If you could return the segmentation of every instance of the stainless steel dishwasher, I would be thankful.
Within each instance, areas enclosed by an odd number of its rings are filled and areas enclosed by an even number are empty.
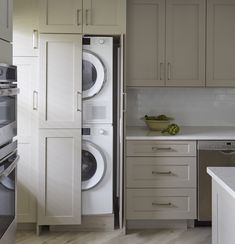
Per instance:
[[[198,144],[198,221],[211,221],[211,177],[207,174],[206,169],[208,167],[235,167],[235,141],[199,141]]]

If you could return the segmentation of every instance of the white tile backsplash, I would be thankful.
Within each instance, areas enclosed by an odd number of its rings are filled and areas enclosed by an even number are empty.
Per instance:
[[[140,126],[145,124],[141,119],[145,114],[152,115],[165,114],[176,119],[173,121],[180,125],[197,126],[235,126],[235,88],[154,88],[128,88],[127,92],[127,125],[132,126]]]

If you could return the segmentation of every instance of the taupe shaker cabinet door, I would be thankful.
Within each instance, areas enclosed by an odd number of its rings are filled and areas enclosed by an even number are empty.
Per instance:
[[[166,86],[205,86],[205,20],[206,4],[205,0],[166,0]]]
[[[207,82],[207,86],[227,87],[231,86],[235,87],[235,0],[208,0],[207,9]]]
[[[40,11],[39,26],[41,33],[82,33],[82,0],[39,0],[40,4],[39,7]]]
[[[82,94],[81,96],[82,88],[82,35],[41,34],[40,39],[40,78],[39,101],[39,124],[40,128],[81,128]]]
[[[205,30],[206,4],[205,0],[128,0],[127,29],[127,86],[205,86]]]
[[[13,4],[13,0],[0,0],[0,39],[2,39],[9,42],[12,42],[12,20]]]
[[[49,130],[40,130],[39,135],[39,186],[38,209],[38,225],[58,225],[77,224],[81,224],[81,129],[76,130],[72,129],[68,130],[56,129]]]
[[[39,0],[15,0],[13,5],[14,9],[13,14],[13,56],[23,57],[38,56],[38,52],[39,48],[38,44],[38,6]]]
[[[90,34],[112,34],[116,33],[118,34],[125,33],[126,19],[126,0],[83,0],[83,33]]]
[[[40,0],[40,33],[73,33],[96,34],[118,34],[125,33],[126,29],[126,0]]]
[[[129,0],[127,8],[127,50],[126,48],[127,56],[127,86],[164,86],[165,84],[164,72],[165,52],[165,0]]]

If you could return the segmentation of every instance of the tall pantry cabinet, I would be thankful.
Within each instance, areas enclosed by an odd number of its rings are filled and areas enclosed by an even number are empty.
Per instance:
[[[20,158],[18,165],[18,170],[17,219],[18,223],[36,223],[37,196],[38,180],[38,97],[38,76],[39,72],[38,67],[38,47],[34,45],[36,41],[35,32],[38,28],[37,0],[15,0],[13,6],[13,63],[18,67],[18,85],[20,92],[18,99],[18,151]]]
[[[40,67],[39,122],[39,185],[41,186],[38,193],[38,225],[81,224],[81,135],[82,85],[82,35],[60,34],[40,34]]]

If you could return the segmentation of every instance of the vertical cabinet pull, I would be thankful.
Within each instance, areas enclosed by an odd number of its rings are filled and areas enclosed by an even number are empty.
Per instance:
[[[88,25],[92,25],[91,14],[91,9],[86,9],[85,12],[85,24]]]
[[[81,24],[81,9],[77,9],[77,25],[80,26]]]
[[[77,111],[81,112],[82,110],[82,93],[81,92],[77,92]]]
[[[38,49],[38,30],[33,30],[33,49]]]
[[[126,98],[127,95],[125,91],[123,94],[123,112],[126,112],[127,107],[126,103],[127,105],[127,96]]]
[[[171,63],[169,61],[167,66],[168,68],[168,80],[171,80]]]
[[[160,64],[160,80],[163,80],[162,73],[163,65],[164,65],[162,61]]]
[[[37,91],[33,91],[33,110],[38,110],[38,92]]]

